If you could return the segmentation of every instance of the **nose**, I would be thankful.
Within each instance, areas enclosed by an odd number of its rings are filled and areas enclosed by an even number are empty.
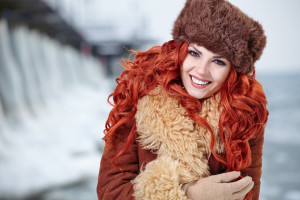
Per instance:
[[[206,74],[208,69],[208,61],[203,59],[200,59],[202,60],[198,62],[196,68],[196,72],[201,75],[202,74]]]

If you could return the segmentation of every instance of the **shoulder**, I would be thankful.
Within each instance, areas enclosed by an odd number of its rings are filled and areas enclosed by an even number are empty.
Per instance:
[[[263,144],[264,140],[265,128],[263,128],[259,133],[254,136],[256,137],[251,138],[249,141],[250,146],[253,146],[257,144]]]

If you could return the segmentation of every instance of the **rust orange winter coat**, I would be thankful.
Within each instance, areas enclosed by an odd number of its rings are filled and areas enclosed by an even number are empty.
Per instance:
[[[158,95],[152,96],[146,96],[139,100],[138,105],[138,109],[135,118],[125,124],[118,130],[115,149],[109,149],[105,147],[101,161],[97,189],[98,199],[150,199],[187,199],[181,189],[181,185],[194,180],[211,175],[222,173],[226,171],[226,166],[216,160],[209,150],[209,146],[210,136],[205,128],[194,123],[185,115],[185,109],[181,107],[176,99],[168,97],[163,91]],[[259,134],[260,136],[256,138],[252,138],[249,142],[252,154],[252,162],[250,166],[241,171],[243,176],[251,176],[255,184],[252,190],[252,196],[254,200],[259,199],[260,184],[262,161],[263,134]],[[215,141],[214,151],[219,154],[224,154],[224,148],[218,134],[218,124],[220,107],[216,97],[212,97],[204,101],[201,116],[207,120],[214,131]],[[115,160],[115,164],[124,169],[123,173],[118,169],[112,165],[112,158],[126,146],[128,136],[132,128],[134,123],[136,123],[137,129],[134,140],[127,151]],[[155,94],[161,89],[158,87],[154,91]]]

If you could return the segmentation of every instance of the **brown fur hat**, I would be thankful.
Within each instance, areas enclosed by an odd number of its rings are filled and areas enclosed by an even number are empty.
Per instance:
[[[184,7],[175,22],[172,33],[173,39],[179,42],[184,42],[195,43],[206,48],[211,51],[224,57],[230,61],[238,73],[251,73],[254,69],[254,62],[259,59],[266,44],[266,36],[264,35],[264,31],[260,23],[254,20],[241,11],[241,10],[225,0],[187,0]]]

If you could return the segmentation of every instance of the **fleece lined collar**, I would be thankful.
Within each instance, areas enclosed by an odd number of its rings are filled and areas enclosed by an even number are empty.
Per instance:
[[[138,139],[143,148],[157,154],[157,159],[148,163],[144,171],[139,174],[133,182],[135,191],[134,195],[136,199],[186,199],[181,190],[181,185],[210,175],[208,163],[208,159],[211,154],[209,147],[211,134],[206,128],[196,123],[186,116],[187,112],[185,108],[180,105],[178,99],[171,97],[165,93],[161,86],[158,86],[147,96],[140,99],[137,106],[137,112],[135,116],[137,128]],[[202,104],[202,110],[200,115],[207,120],[214,133],[215,140],[214,151],[219,154],[224,152],[224,147],[218,133],[218,126],[220,114],[219,95],[206,99]],[[162,190],[162,186],[167,187]]]

